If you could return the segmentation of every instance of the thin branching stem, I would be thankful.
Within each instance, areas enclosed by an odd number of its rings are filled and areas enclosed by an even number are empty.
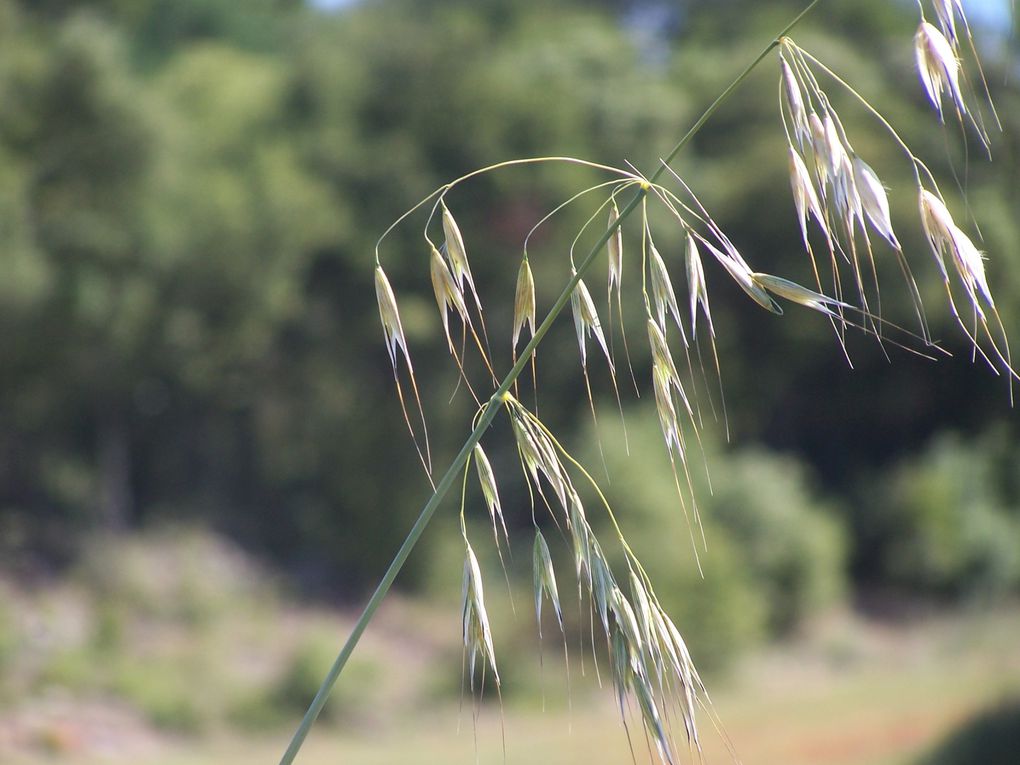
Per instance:
[[[531,356],[569,300],[578,283],[612,236],[645,199],[650,187],[716,111],[780,42],[821,0],[812,0],[762,51],[715,100],[673,148],[646,182],[615,169],[590,163],[580,163],[621,174],[631,180],[640,181],[634,194],[620,212],[616,221],[607,227],[581,262],[516,362],[487,403],[470,435],[442,477],[390,564],[323,681],[280,761],[280,765],[292,764],[356,645],[425,529],[474,449],[504,403],[504,398],[528,363]],[[506,162],[494,167],[549,161],[552,157]],[[444,193],[453,183],[443,186],[416,206],[420,207],[436,194]],[[458,181],[474,176],[483,170],[469,174]],[[576,159],[556,158],[577,163]],[[394,226],[406,217],[405,213]]]

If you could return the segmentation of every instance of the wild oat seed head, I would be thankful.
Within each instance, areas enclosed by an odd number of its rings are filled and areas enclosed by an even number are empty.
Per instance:
[[[598,316],[590,293],[583,280],[578,280],[577,284],[571,295],[571,304],[577,338],[581,356],[582,366],[586,366],[586,337],[593,334],[603,350],[611,368],[613,367],[605,336],[600,324]],[[572,269],[572,277],[576,275],[576,271]]]
[[[957,271],[967,290],[975,310],[983,317],[984,313],[977,298],[982,297],[989,307],[994,309],[994,303],[987,280],[984,267],[984,255],[977,248],[969,237],[957,226],[952,232],[953,245],[951,251]]]
[[[703,265],[697,243],[692,233],[688,231],[686,236],[685,255],[690,296],[690,304],[692,327],[691,333],[693,338],[696,332],[697,303],[701,304],[710,328],[710,333],[714,338],[714,333],[708,300],[708,294]]]
[[[824,196],[824,185],[829,182],[832,173],[833,161],[829,151],[829,147],[824,124],[816,112],[812,111],[809,115],[808,122],[811,135],[811,145],[816,173],[823,187],[822,191]]]
[[[534,278],[528,261],[526,257],[522,262],[518,273],[515,296],[514,306],[512,346],[516,348],[522,330],[525,324],[529,325],[532,337],[536,329],[536,303]]]
[[[554,608],[561,630],[563,626],[562,614],[555,575],[549,549],[545,539],[540,530],[536,529],[536,533],[533,552],[533,574],[535,597],[536,616],[540,634],[541,636],[541,618],[543,595],[548,596]]]
[[[957,40],[956,14],[959,13],[960,19],[965,19],[962,0],[933,0],[937,17],[941,28],[946,37],[955,45]]]
[[[632,657],[639,656],[642,649],[643,642],[638,622],[630,603],[619,588],[614,585],[609,594],[609,603],[617,623],[625,636],[631,652]]]
[[[951,252],[955,245],[953,233],[957,228],[950,213],[941,199],[926,189],[921,189],[919,195],[920,214],[923,228],[934,254],[944,280],[948,278],[943,258],[945,254]]]
[[[449,330],[448,308],[453,307],[465,323],[469,322],[467,311],[462,292],[454,279],[441,255],[435,246],[431,246],[430,269],[430,274],[437,302],[442,318],[445,334],[452,351],[452,342]]]
[[[474,292],[474,285],[467,258],[463,238],[456,222],[451,213],[444,202],[442,216],[442,223],[446,240],[446,250],[452,270],[452,274],[463,291],[465,280]]]
[[[810,140],[810,130],[803,98],[800,87],[793,72],[784,57],[780,54],[780,62],[784,91],[793,122],[794,128],[794,136],[802,147],[805,140]]]
[[[828,306],[850,307],[849,305],[786,279],[766,273],[753,273],[752,277],[756,284],[778,296],[798,304],[826,314],[830,316],[836,316]]]
[[[731,276],[745,292],[750,297],[763,308],[777,315],[782,315],[782,309],[752,278],[752,272],[745,262],[725,253],[715,251],[717,259],[726,269]]]
[[[504,535],[508,536],[499,498],[498,491],[492,468],[488,459],[480,444],[476,444],[474,448],[474,459],[481,489],[492,520],[494,533],[497,529],[497,523],[503,526]]]
[[[941,31],[926,21],[922,21],[915,36],[915,52],[920,78],[929,98],[939,115],[943,120],[942,94],[947,88],[958,111],[963,115],[966,111],[959,81],[960,68],[958,59],[952,46]]]
[[[650,318],[647,321],[647,329],[654,370],[665,378],[668,383],[680,386],[679,377],[664,334],[654,320]]]
[[[377,300],[388,351],[392,365],[396,368],[396,348],[400,347],[409,369],[411,365],[409,353],[401,322],[395,297],[391,286],[381,266],[377,266],[375,270],[375,284]]]
[[[863,210],[877,232],[882,236],[896,249],[901,249],[893,230],[887,195],[884,186],[872,168],[858,156],[854,156],[853,163],[854,179]]]
[[[617,227],[607,241],[608,261],[608,288],[611,293],[614,287],[619,290],[621,286],[622,276],[623,243],[622,232],[622,227]],[[619,219],[619,212],[614,199],[611,204],[607,228],[613,226]]]
[[[649,265],[653,297],[660,327],[665,332],[665,319],[667,306],[672,315],[686,343],[675,293],[665,263],[655,246],[651,243]]]
[[[465,648],[471,653],[470,667],[473,678],[476,657],[480,654],[492,669],[498,687],[500,681],[496,665],[491,630],[484,603],[482,580],[478,563],[472,548],[467,544],[462,594],[463,636]]]
[[[819,199],[809,172],[801,156],[791,145],[789,151],[789,166],[792,190],[805,248],[810,250],[808,239],[807,227],[808,215],[813,216],[824,232],[829,236]]]

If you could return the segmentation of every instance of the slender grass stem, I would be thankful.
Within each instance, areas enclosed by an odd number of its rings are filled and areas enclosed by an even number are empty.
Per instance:
[[[356,645],[425,529],[478,442],[504,404],[504,398],[528,363],[531,356],[569,300],[576,286],[614,233],[644,200],[650,187],[679,153],[700,130],[715,112],[805,15],[822,0],[812,0],[762,51],[715,100],[673,148],[646,182],[642,182],[631,198],[621,210],[616,221],[605,230],[582,261],[511,369],[492,396],[468,438],[439,482],[386,571],[322,683],[280,761],[280,765],[290,765],[298,753]]]

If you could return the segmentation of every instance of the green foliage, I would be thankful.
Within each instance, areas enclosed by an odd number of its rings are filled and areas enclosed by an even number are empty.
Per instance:
[[[997,596],[1016,591],[1020,583],[1020,496],[1016,482],[1020,457],[1003,430],[969,441],[948,433],[935,438],[923,453],[897,463],[861,502],[860,519],[862,543],[868,545],[861,553],[875,578],[931,594],[947,596]]]

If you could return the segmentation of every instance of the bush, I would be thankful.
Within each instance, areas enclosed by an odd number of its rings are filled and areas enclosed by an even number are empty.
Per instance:
[[[876,491],[862,503],[859,559],[864,560],[872,575],[895,585],[935,595],[953,597],[1000,596],[1020,586],[1020,498],[1011,495],[1017,471],[1016,452],[992,436],[968,443],[949,433],[938,436],[922,454],[899,462],[878,482]]]

